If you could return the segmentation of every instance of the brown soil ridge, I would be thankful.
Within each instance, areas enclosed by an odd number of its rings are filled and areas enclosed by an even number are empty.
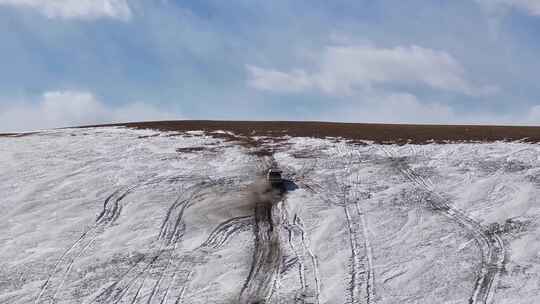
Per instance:
[[[184,120],[182,121],[170,121],[140,122],[108,125],[112,126],[123,126],[131,128],[181,132],[199,130],[210,132],[214,132],[219,130],[232,132],[237,135],[244,136],[261,136],[278,137],[286,135],[293,137],[304,137],[325,138],[330,137],[347,139],[353,141],[372,141],[378,143],[396,143],[401,144],[410,143],[421,144],[433,142],[439,143],[452,142],[483,142],[506,141],[520,141],[536,143],[540,142],[540,127],[518,126],[451,125],[429,125],[395,124],[344,123],[328,122],[296,121],[226,121]]]
[[[144,129],[152,129],[162,131],[182,132],[200,130],[208,132],[214,132],[219,130],[232,132],[240,136],[259,136],[280,137],[286,135],[293,137],[336,138],[341,138],[353,141],[372,141],[376,143],[392,143],[403,144],[407,143],[422,144],[428,143],[469,142],[520,141],[535,143],[540,142],[540,127],[524,126],[499,126],[477,125],[431,125],[397,124],[349,123],[305,121],[223,121],[201,120],[180,120],[176,121],[137,122],[84,126],[80,128],[91,127],[124,126],[129,128]]]

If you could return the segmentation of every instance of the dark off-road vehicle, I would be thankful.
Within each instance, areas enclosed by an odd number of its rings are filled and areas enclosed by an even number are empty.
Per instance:
[[[266,176],[267,180],[272,186],[273,187],[281,187],[283,183],[282,176],[282,172],[280,169],[276,168],[270,168],[267,173]]]

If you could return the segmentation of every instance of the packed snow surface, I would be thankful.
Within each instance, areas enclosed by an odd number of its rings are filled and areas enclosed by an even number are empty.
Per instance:
[[[403,145],[353,144],[341,139],[285,138],[273,142],[258,137],[261,146],[249,146],[201,132],[174,133],[118,128],[56,130],[20,137],[0,137],[0,303],[375,303],[540,303],[540,145],[521,143],[482,143]],[[269,189],[264,180],[264,171],[273,161],[284,171],[285,193]],[[273,149],[273,157],[261,156],[260,149]]]

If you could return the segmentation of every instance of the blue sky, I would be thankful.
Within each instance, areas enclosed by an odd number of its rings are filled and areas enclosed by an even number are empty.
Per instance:
[[[331,1],[185,0],[0,0],[0,132],[14,131],[107,122],[172,119],[314,120],[360,122],[413,123],[540,124],[540,83],[537,79],[540,68],[540,0],[428,0],[393,1],[379,0]]]

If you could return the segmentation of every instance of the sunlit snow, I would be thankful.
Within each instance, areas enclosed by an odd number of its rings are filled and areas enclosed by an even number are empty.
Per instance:
[[[524,143],[476,143],[409,145],[354,144],[334,139],[292,138],[266,144],[275,151],[273,158],[261,156],[251,148],[200,132],[175,133],[119,128],[61,129],[19,137],[0,137],[0,303],[441,303],[540,303],[540,145]],[[286,192],[266,208],[256,204],[264,193],[264,171],[273,160],[281,167],[288,184]]]

